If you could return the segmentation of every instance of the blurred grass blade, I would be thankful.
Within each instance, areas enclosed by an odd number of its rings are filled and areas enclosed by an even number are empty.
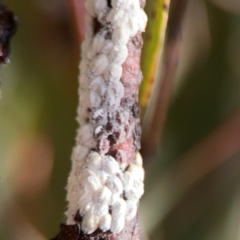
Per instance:
[[[143,73],[144,78],[142,84],[141,84],[139,100],[142,111],[142,115],[143,117],[146,110],[151,93],[157,68],[158,68],[160,58],[162,53],[168,17],[168,12],[170,0],[147,0],[145,10],[148,16],[148,24],[146,29],[146,33],[144,35],[144,44],[142,53],[141,66]]]
[[[155,228],[158,222],[162,221],[169,213],[181,200],[185,195],[189,191],[193,188],[208,175],[228,161],[232,161],[230,160],[239,153],[240,145],[240,107],[224,122],[214,131],[179,159],[176,160],[174,164],[157,179],[155,179],[154,183],[144,196],[142,200],[142,214],[145,218],[146,223],[145,228],[149,232]],[[149,208],[149,206],[154,206],[154,208]],[[153,203],[158,203],[157,206]]]

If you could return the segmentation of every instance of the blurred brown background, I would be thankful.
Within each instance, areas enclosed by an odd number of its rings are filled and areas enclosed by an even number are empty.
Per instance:
[[[141,203],[141,223],[149,239],[164,240],[240,240],[240,136],[240,95],[240,0],[190,0],[184,24],[184,48],[169,111],[157,157],[146,165],[146,192]],[[57,233],[60,222],[64,222],[65,200],[65,188],[70,167],[70,157],[77,127],[75,119],[78,100],[77,89],[78,64],[80,55],[78,36],[76,31],[69,1],[59,0],[4,0],[5,4],[17,14],[19,19],[18,31],[12,42],[12,53],[11,64],[1,68],[0,133],[0,240],[42,240],[51,238]]]

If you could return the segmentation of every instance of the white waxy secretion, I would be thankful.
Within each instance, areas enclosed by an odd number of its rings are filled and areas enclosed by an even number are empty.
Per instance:
[[[90,208],[89,212],[88,210],[84,216],[82,224],[82,230],[86,233],[90,234],[94,232],[97,228],[99,224],[99,217],[96,217],[96,216]]]
[[[114,45],[112,41],[108,40],[106,40],[103,47],[101,49],[101,53],[107,55],[113,47]]]
[[[87,12],[86,21],[88,27],[85,36],[85,40],[81,46],[82,58],[80,65],[79,91],[80,97],[80,103],[77,120],[81,126],[78,132],[76,139],[77,143],[72,155],[72,170],[69,177],[67,189],[68,189],[67,199],[69,203],[66,213],[68,224],[75,224],[74,218],[78,210],[83,219],[81,226],[82,230],[87,234],[91,234],[98,228],[105,232],[109,230],[115,233],[122,231],[126,221],[130,221],[136,216],[137,210],[137,204],[143,193],[143,184],[144,172],[142,168],[142,159],[139,153],[136,154],[135,162],[127,166],[127,155],[123,150],[117,150],[116,159],[108,154],[110,143],[106,136],[100,134],[111,134],[116,130],[118,134],[117,144],[122,142],[125,138],[129,137],[133,129],[129,124],[130,116],[121,105],[121,101],[125,93],[123,85],[121,81],[122,73],[122,64],[126,61],[128,54],[128,49],[127,45],[131,37],[135,36],[139,32],[144,31],[147,20],[147,16],[141,8],[139,0],[111,0],[111,8],[108,4],[107,0],[86,0],[85,4]],[[94,35],[93,24],[96,18],[103,26],[99,32]],[[107,133],[105,129],[109,118],[114,119],[120,124],[109,128]],[[96,138],[99,138],[99,152],[97,152],[97,145]],[[124,125],[129,127],[125,130]]]
[[[113,194],[119,194],[123,193],[123,187],[122,183],[119,178],[115,176],[110,176],[112,177],[109,177],[106,184],[109,189],[110,189]]]
[[[109,204],[110,201],[112,196],[112,192],[111,191],[108,187],[104,186],[96,195],[95,201],[103,204]]]
[[[107,67],[109,65],[109,61],[106,55],[102,54],[100,55],[98,55],[94,60],[93,58],[92,67],[92,73],[97,76],[101,75]]]
[[[136,217],[137,211],[137,202],[131,200],[127,200],[126,202],[126,206],[125,219],[127,221],[129,221],[134,218],[135,215]]]
[[[77,139],[77,141],[81,142],[82,145],[91,149],[96,147],[96,140],[92,137],[93,135],[93,127],[89,124],[87,124],[83,126],[79,129]]]
[[[124,45],[115,45],[111,50],[108,57],[109,57],[110,62],[113,62],[119,65],[120,67],[122,63],[125,62],[126,59],[128,54],[128,50],[126,46]]]
[[[119,217],[121,218],[117,218],[117,219],[112,217],[111,227],[110,230],[114,233],[118,233],[122,231],[124,227],[125,223],[125,219],[124,216]]]
[[[108,213],[107,214],[101,217],[99,224],[99,228],[104,232],[110,229],[111,225],[112,219],[111,215]]]
[[[99,14],[107,8],[107,0],[94,0],[95,3],[94,6],[93,5],[96,15],[97,15]]]
[[[143,179],[139,174],[139,170],[142,166],[138,164],[131,164],[124,172],[120,167],[119,163],[113,157],[104,155],[103,157],[98,153],[94,151],[90,151],[86,157],[78,165],[77,171],[81,174],[76,173],[69,176],[68,195],[67,199],[71,204],[73,200],[77,203],[72,207],[69,205],[72,209],[67,211],[68,223],[73,223],[74,214],[79,208],[79,213],[84,218],[82,225],[83,231],[89,234],[99,228],[103,231],[110,230],[114,232],[118,232],[122,230],[126,221],[132,220],[136,215],[138,202],[143,193]],[[79,185],[74,183],[79,180]],[[111,210],[111,213],[109,217],[109,210]]]

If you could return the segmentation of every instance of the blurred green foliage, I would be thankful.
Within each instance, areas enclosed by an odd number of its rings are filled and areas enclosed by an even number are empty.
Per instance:
[[[79,53],[79,46],[68,1],[60,0],[49,1],[45,0],[6,0],[5,3],[19,16],[19,30],[13,40],[11,64],[0,69],[2,97],[0,101],[0,240],[38,240],[48,239],[57,233],[60,222],[64,221],[64,211],[66,207],[65,190],[70,164],[70,157],[77,126],[75,119],[78,101],[77,84]],[[180,180],[169,174],[176,164],[183,164],[181,156],[188,152],[198,143],[204,140],[218,126],[240,105],[240,9],[240,4],[233,0],[225,1],[218,0],[210,1],[192,0],[189,4],[185,20],[183,38],[184,48],[169,111],[157,157],[149,162],[146,168],[146,191],[141,204],[141,219],[143,228],[150,239],[165,240],[238,240],[240,236],[240,190],[240,156],[238,152],[204,176],[196,183],[191,185],[191,179],[182,179],[192,186],[186,191],[181,191],[182,184]],[[233,2],[237,5],[234,9],[230,7]],[[194,156],[190,162],[195,163]]]

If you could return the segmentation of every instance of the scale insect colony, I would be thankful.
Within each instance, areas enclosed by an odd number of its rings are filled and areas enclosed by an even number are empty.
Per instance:
[[[87,0],[85,4],[87,11],[86,17],[88,26],[82,46],[82,57],[80,65],[79,91],[80,101],[77,119],[80,125],[76,139],[76,145],[73,151],[72,160],[72,169],[68,180],[67,193],[68,208],[66,212],[67,224],[76,224],[75,217],[78,213],[81,217],[80,229],[86,234],[90,234],[99,229],[105,232],[109,230],[114,233],[118,233],[122,231],[127,221],[131,221],[137,214],[138,203],[144,191],[143,183],[144,177],[144,171],[142,165],[142,159],[139,153],[139,144],[133,135],[139,135],[140,121],[138,116],[128,109],[136,109],[137,96],[130,100],[126,96],[131,91],[126,89],[126,84],[121,80],[123,72],[123,66],[129,54],[128,45],[129,41],[139,33],[144,31],[147,21],[147,17],[140,4],[139,0]],[[126,138],[132,146],[134,154],[130,156],[126,150]],[[139,80],[136,85],[141,84]]]

